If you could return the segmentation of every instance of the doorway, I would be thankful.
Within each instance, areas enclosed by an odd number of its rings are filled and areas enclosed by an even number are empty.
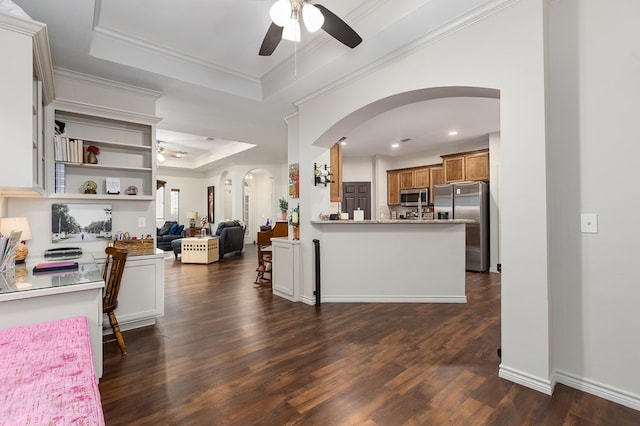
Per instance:
[[[360,209],[364,211],[364,220],[371,220],[371,182],[343,182],[343,200],[341,206],[341,211],[349,214],[349,218],[354,218],[354,210]]]

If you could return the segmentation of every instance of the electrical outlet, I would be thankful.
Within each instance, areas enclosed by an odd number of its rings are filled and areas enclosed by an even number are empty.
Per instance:
[[[139,217],[138,220],[138,227],[140,228],[144,228],[146,225],[146,218],[144,217]]]
[[[581,233],[597,233],[598,231],[597,214],[581,214]]]

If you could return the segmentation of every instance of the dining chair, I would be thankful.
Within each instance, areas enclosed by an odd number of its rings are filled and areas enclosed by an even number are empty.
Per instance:
[[[103,279],[106,283],[103,299],[103,312],[108,315],[110,325],[120,348],[122,355],[126,355],[127,353],[123,337],[115,313],[118,303],[118,296],[126,261],[128,254],[128,250],[113,248],[115,247],[109,247],[105,248],[106,258],[103,274]],[[104,342],[114,341],[113,339]]]

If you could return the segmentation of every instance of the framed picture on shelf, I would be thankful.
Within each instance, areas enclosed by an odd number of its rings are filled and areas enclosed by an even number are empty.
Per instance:
[[[213,186],[208,186],[207,189],[207,210],[208,214],[207,215],[209,224],[210,223],[214,223],[215,221],[215,187]]]

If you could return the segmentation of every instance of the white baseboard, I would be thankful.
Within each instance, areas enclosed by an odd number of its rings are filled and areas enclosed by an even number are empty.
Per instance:
[[[499,370],[499,377],[506,379],[532,389],[539,391],[548,395],[552,395],[553,389],[555,383],[550,380],[537,377],[503,365],[501,363]]]
[[[625,391],[588,379],[575,376],[565,372],[556,371],[554,374],[555,381],[573,388],[601,397],[608,400],[625,406],[640,411],[640,395],[635,395]]]

